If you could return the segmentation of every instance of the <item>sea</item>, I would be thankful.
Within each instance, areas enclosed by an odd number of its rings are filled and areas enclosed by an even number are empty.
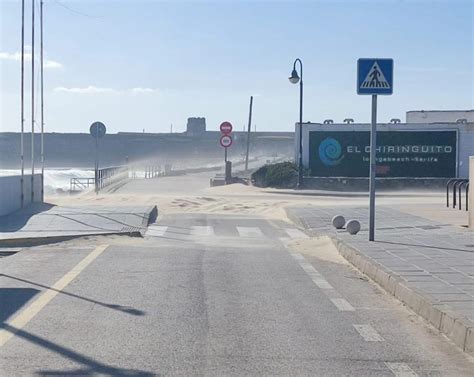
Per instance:
[[[55,168],[53,169],[45,169],[44,179],[45,189],[45,194],[49,195],[65,193],[70,189],[70,178],[94,178],[94,169],[68,168]],[[0,169],[0,176],[9,176],[20,175],[20,170],[10,169]],[[31,170],[25,168],[25,174],[30,174]],[[34,173],[40,173],[40,169],[36,169]]]

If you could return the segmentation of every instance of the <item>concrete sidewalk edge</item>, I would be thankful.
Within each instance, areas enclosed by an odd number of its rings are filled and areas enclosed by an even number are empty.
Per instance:
[[[122,235],[132,237],[143,237],[143,235],[149,225],[155,222],[158,216],[158,209],[156,205],[151,205],[144,211],[140,230],[134,230],[115,232],[94,232],[78,234],[60,235],[37,237],[22,237],[6,239],[0,239],[0,247],[25,247],[43,245],[52,243],[61,242],[84,237],[99,236]]]
[[[407,306],[416,313],[432,324],[437,329],[444,334],[460,348],[465,352],[470,353],[474,353],[474,323],[468,319],[458,315],[446,306],[427,297],[422,293],[413,288],[406,286],[402,280],[394,273],[387,270],[384,266],[364,255],[352,246],[334,236],[330,236],[332,241],[342,256],[358,269]]]
[[[133,231],[131,232],[123,232],[101,233],[89,233],[72,235],[58,236],[33,237],[17,238],[0,240],[0,247],[10,248],[11,247],[27,247],[43,245],[54,243],[62,242],[85,237],[100,236],[105,236],[120,235],[132,237],[143,237],[140,231]]]

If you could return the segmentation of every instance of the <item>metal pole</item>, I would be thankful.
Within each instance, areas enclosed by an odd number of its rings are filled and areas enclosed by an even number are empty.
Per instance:
[[[41,89],[40,93],[41,97],[41,174],[42,178],[41,193],[41,197],[43,201],[44,195],[44,96],[43,63],[43,4],[43,0],[41,0],[40,3],[40,63],[41,67],[40,72],[40,76],[41,82],[40,80]]]
[[[227,147],[224,148],[225,152],[224,156],[225,158],[225,162],[227,162]]]
[[[96,125],[95,150],[96,148],[95,165],[95,188],[96,194],[98,194],[99,188],[99,170],[98,151],[98,128]]]
[[[370,194],[369,201],[369,241],[374,241],[375,237],[375,196],[376,174],[376,138],[377,106],[377,95],[372,95],[372,116],[371,123],[370,146],[370,177],[369,190]]]
[[[298,174],[298,181],[297,185],[298,189],[301,189],[303,185],[303,157],[302,134],[303,131],[302,126],[303,103],[303,68],[300,60],[301,75],[300,84],[300,91],[299,126],[299,151]]]
[[[31,55],[32,65],[31,78],[32,82],[31,87],[31,140],[31,202],[34,203],[34,184],[35,158],[34,153],[35,149],[34,140],[35,111],[34,96],[34,82],[35,78],[34,71],[35,52],[34,54],[35,38],[34,32],[35,30],[35,0],[32,0],[32,48]]]
[[[24,48],[25,20],[25,0],[22,0],[22,8],[21,31],[21,124],[20,147],[20,152],[21,174],[21,207],[25,206],[24,205],[24,119],[24,58]]]
[[[253,100],[253,96],[250,97],[249,116],[248,126],[247,139],[246,154],[245,167],[245,171],[248,171],[249,150],[250,142],[251,125],[252,115]]]

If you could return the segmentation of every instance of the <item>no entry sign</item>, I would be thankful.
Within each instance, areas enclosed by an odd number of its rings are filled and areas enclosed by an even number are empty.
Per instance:
[[[220,126],[220,131],[225,135],[227,135],[231,133],[233,128],[230,122],[224,121]]]
[[[232,137],[229,135],[223,135],[220,139],[220,143],[222,147],[227,148],[231,146],[232,144]]]

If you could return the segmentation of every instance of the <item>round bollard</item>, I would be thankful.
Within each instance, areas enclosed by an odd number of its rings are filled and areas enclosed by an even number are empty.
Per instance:
[[[342,229],[344,226],[346,222],[344,217],[340,215],[337,215],[332,218],[332,225],[337,229]]]
[[[361,227],[359,221],[355,220],[350,220],[345,224],[347,232],[353,235],[357,234],[360,231]]]

